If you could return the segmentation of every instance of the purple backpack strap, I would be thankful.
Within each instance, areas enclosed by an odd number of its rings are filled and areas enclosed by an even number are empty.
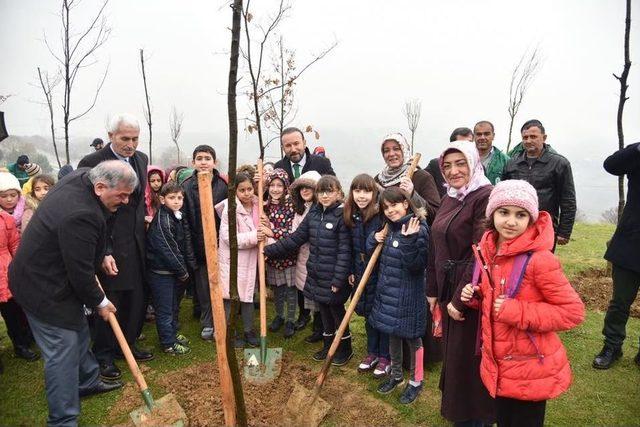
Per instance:
[[[479,282],[482,266],[481,268],[480,262],[479,264],[477,260],[474,263],[474,267],[473,271],[472,282],[471,282],[473,286],[477,286]]]
[[[510,298],[514,298],[518,293],[525,274],[526,268],[532,256],[532,252],[526,252],[528,253],[523,253],[516,256],[513,265],[510,276],[509,275],[507,296]]]
[[[525,274],[526,268],[532,256],[532,252],[529,252],[516,255],[508,282],[509,289],[507,293],[509,298],[514,298],[518,293]],[[533,334],[529,331],[525,331],[535,349],[540,363],[544,362],[544,356],[541,352]]]

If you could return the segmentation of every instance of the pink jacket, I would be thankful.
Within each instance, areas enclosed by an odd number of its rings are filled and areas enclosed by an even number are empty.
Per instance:
[[[20,236],[15,221],[11,215],[4,211],[0,211],[0,303],[6,302],[13,297],[8,286],[8,267],[11,262],[20,242]]]
[[[259,217],[258,198],[254,197],[252,210],[249,214],[236,197],[237,208],[236,218],[238,249],[238,293],[241,302],[252,302],[255,288],[257,272],[258,252],[257,228],[259,224]],[[223,298],[229,299],[230,261],[229,228],[227,199],[217,204],[215,208],[221,219],[219,234],[218,258],[220,275],[220,283],[223,293]]]
[[[309,257],[309,244],[305,243],[298,249],[298,255],[295,267],[295,282],[296,288],[303,291],[307,276],[307,269],[306,264]],[[302,222],[305,217],[310,210],[311,204],[309,204],[302,215],[296,213],[293,220],[292,227],[292,232],[296,230]]]

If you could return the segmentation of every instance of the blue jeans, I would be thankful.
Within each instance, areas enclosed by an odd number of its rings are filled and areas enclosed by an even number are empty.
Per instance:
[[[163,348],[167,348],[172,346],[176,343],[177,325],[178,298],[176,290],[178,282],[176,275],[160,274],[150,271],[148,275],[149,285],[151,291],[156,320],[156,327],[160,343]]]
[[[388,361],[390,357],[389,346],[389,338],[388,334],[383,333],[371,326],[368,321],[365,321],[365,327],[367,338],[367,348],[368,354],[374,355],[378,357],[385,357]]]
[[[90,334],[86,320],[79,330],[71,330],[51,325],[26,312],[26,315],[36,342],[41,350],[44,363],[45,388],[49,411],[47,426],[59,426],[70,427],[78,425],[78,417],[80,413],[80,401],[79,394],[80,390],[90,390],[98,384],[100,371],[98,363],[90,348]],[[101,318],[96,321],[103,322]]]

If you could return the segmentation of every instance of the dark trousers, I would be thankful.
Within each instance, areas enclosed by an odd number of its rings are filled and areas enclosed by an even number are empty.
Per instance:
[[[178,280],[173,274],[160,274],[150,271],[147,276],[155,312],[155,317],[156,327],[160,343],[163,348],[168,348],[173,346],[176,342],[178,301],[176,288]]]
[[[367,338],[367,350],[368,354],[378,357],[386,358],[388,360],[390,359],[389,348],[389,338],[388,334],[381,332],[370,325],[368,321],[365,321],[365,327]]]
[[[144,321],[145,306],[144,301],[144,295],[142,282],[138,282],[133,290],[123,291],[111,291],[105,288],[105,293],[107,297],[117,309],[116,316],[130,347],[134,346],[142,328]],[[116,353],[120,353],[119,347],[112,330],[109,324],[97,318],[95,322],[95,327],[93,351],[99,362],[104,363],[111,364]]]
[[[297,290],[298,305],[299,311],[299,317],[309,317],[310,315],[310,309],[305,309],[304,296],[303,291],[299,290]]]
[[[99,369],[97,361],[90,350],[90,335],[88,325],[85,321],[80,330],[73,330],[57,327],[41,321],[27,313],[27,317],[35,339],[41,350],[44,363],[45,386],[49,412],[47,426],[77,426],[80,412],[80,404],[79,391],[88,390],[96,386],[99,381]],[[100,318],[97,322],[107,323]]]
[[[635,272],[621,267],[614,264],[612,267],[613,287],[613,294],[604,321],[603,334],[605,338],[605,344],[614,348],[620,348],[626,336],[626,324],[630,314],[630,308],[636,297],[640,286],[640,273]]]
[[[5,302],[0,304],[0,312],[5,322],[7,330],[7,334],[15,347],[28,347],[30,344],[29,327],[23,323],[24,312],[15,300],[12,298]]]
[[[343,305],[331,305],[329,304],[317,303],[320,313],[322,321],[324,334],[327,335],[333,335],[337,330],[345,314],[345,310]],[[344,333],[344,337],[350,336],[349,328],[348,326]]]
[[[544,423],[546,405],[546,401],[525,401],[509,398],[501,397],[497,396],[495,400],[496,412],[496,418],[498,427],[542,427]]]
[[[208,274],[208,270],[206,264],[200,264],[194,274],[195,291],[197,294],[197,298],[199,302],[200,312],[200,322],[202,328],[213,328],[212,306],[211,308],[210,288]]]

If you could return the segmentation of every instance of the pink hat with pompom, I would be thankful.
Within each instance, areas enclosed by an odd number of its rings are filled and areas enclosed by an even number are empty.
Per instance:
[[[538,219],[539,212],[538,207],[538,198],[537,193],[534,187],[526,181],[522,180],[507,180],[497,183],[490,194],[486,211],[486,217],[490,218],[497,209],[504,206],[516,206],[528,211],[534,222]]]

